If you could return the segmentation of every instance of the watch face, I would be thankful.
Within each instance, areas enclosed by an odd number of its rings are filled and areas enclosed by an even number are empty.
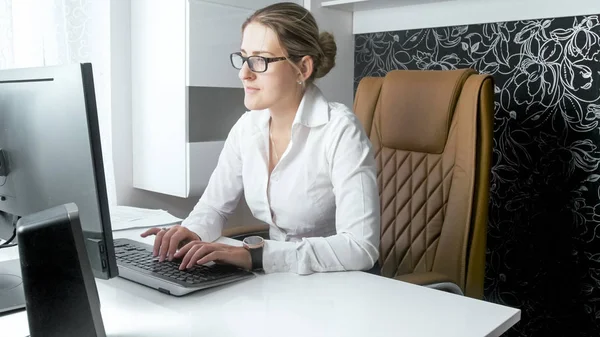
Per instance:
[[[249,236],[251,237],[247,237],[242,241],[246,244],[250,246],[254,246],[262,244],[264,240],[262,237],[258,236]]]

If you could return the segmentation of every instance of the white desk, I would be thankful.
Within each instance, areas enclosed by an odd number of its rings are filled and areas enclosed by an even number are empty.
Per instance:
[[[397,336],[466,337],[499,336],[521,319],[519,310],[360,272],[316,273],[307,277],[287,273],[259,275],[255,278],[179,297],[174,297],[120,278],[109,280],[97,280],[104,325],[108,336],[118,337],[187,336],[242,337],[299,336]],[[22,337],[28,334],[26,311],[0,317],[0,327],[3,337]],[[115,237],[128,237],[152,244],[153,238],[140,239],[140,229],[125,232],[115,232]],[[0,249],[0,261],[18,257],[17,249]]]

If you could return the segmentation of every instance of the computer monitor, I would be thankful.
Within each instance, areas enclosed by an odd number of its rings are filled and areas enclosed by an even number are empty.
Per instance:
[[[20,217],[64,204],[73,203],[77,206],[91,267],[96,278],[109,279],[119,275],[115,258],[101,147],[101,142],[96,104],[94,84],[91,63],[56,66],[0,70],[0,236],[5,240],[13,236],[15,223]]]

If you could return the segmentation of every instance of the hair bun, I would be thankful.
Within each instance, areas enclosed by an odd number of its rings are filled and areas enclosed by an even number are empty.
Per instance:
[[[331,33],[327,32],[321,32],[319,35],[319,44],[323,53],[320,58],[319,58],[315,75],[315,78],[320,78],[325,76],[335,65],[335,61],[337,50],[336,43],[334,37]]]

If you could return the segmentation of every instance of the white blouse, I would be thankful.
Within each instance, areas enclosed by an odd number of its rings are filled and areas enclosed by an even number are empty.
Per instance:
[[[292,272],[300,274],[319,272],[370,269],[378,259],[380,235],[380,206],[376,175],[376,168],[372,146],[359,120],[349,108],[339,103],[329,103],[316,86],[308,85],[293,122],[290,143],[269,177],[269,110],[249,111],[240,117],[228,135],[216,167],[200,200],[182,224],[199,235],[202,240],[211,242],[219,238],[227,217],[234,212],[242,193],[254,217],[270,225],[270,239],[265,242],[263,257],[264,272]]]

